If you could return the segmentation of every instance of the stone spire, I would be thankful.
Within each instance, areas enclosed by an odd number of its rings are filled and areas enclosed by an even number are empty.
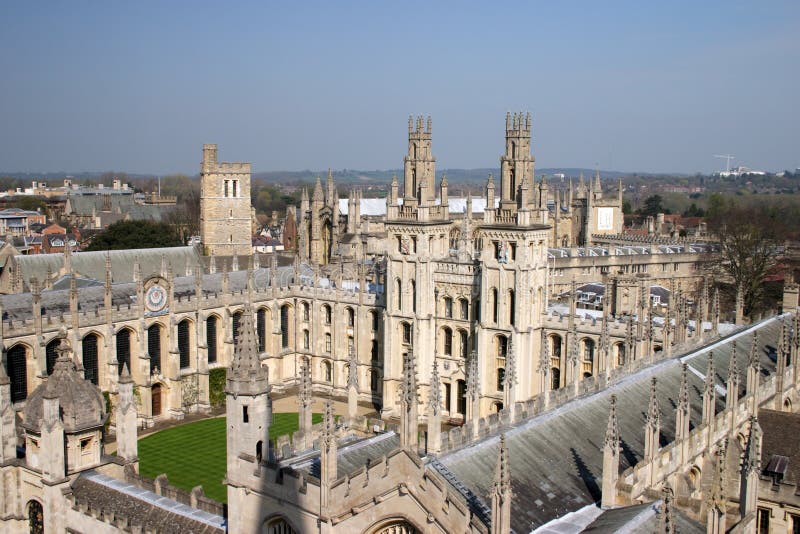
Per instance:
[[[404,448],[415,454],[417,453],[418,439],[418,392],[417,387],[415,363],[413,351],[413,346],[410,346],[403,360],[403,375],[400,390],[401,397],[400,436],[400,442],[401,448]]]
[[[715,288],[712,301],[711,310],[712,335],[717,335],[719,332],[720,312],[719,297],[719,289]]]
[[[255,328],[252,309],[250,304],[247,300],[239,321],[238,335],[235,341],[234,353],[230,367],[227,371],[227,378],[226,391],[236,395],[256,395],[269,392],[268,373],[267,369],[261,365],[258,348],[258,339]]]
[[[612,354],[610,340],[609,323],[607,314],[605,306],[601,322],[601,327],[599,343],[599,350],[605,370],[605,376],[607,380],[609,379],[614,365],[612,358]]]
[[[740,514],[743,519],[748,515],[756,512],[756,505],[758,497],[759,476],[761,471],[761,448],[762,432],[756,416],[750,417],[750,426],[749,433],[742,460],[740,475],[740,493],[739,497],[740,507]]]
[[[332,401],[328,400],[325,404],[322,433],[320,440],[320,467],[321,505],[324,510],[330,505],[330,489],[337,478],[338,470],[338,457],[337,459],[338,447],[335,432],[335,418],[334,418]]]
[[[427,425],[428,435],[428,453],[437,454],[441,449],[441,412],[442,398],[440,378],[438,368],[437,355],[434,355],[433,365],[430,382],[430,386],[428,404]]]
[[[505,440],[505,434],[500,434],[500,440],[499,453],[497,462],[492,490],[492,515],[491,534],[510,534],[511,499],[512,495],[508,456]]]
[[[619,459],[620,439],[618,422],[616,412],[616,405],[617,399],[616,395],[612,394],[610,400],[610,406],[609,415],[605,437],[603,451],[602,492],[602,497],[601,504],[603,508],[612,508],[616,503],[616,487],[619,474]]]
[[[545,408],[549,405],[549,393],[551,386],[548,376],[550,369],[549,342],[545,333],[543,332],[541,341],[542,353],[540,357],[537,370],[540,376],[540,393],[542,394]]]
[[[751,414],[757,417],[758,409],[758,392],[760,376],[760,348],[758,338],[758,330],[753,333],[751,349],[748,360],[746,394],[751,398]]]
[[[15,414],[11,400],[11,391],[10,380],[6,372],[5,366],[0,361],[0,465],[11,460],[16,458],[17,432],[16,434]]]
[[[653,377],[651,383],[650,399],[648,409],[646,416],[645,433],[645,450],[644,455],[646,459],[653,461],[660,445],[660,412],[657,394],[657,378]]]

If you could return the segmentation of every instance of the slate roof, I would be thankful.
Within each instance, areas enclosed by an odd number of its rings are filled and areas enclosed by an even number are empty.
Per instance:
[[[185,274],[187,263],[193,272],[195,266],[203,265],[199,250],[192,246],[173,247],[83,252],[72,252],[71,259],[73,270],[83,278],[105,281],[105,268],[106,254],[110,254],[112,269],[112,279],[116,283],[133,281],[133,268],[136,261],[140,262],[141,276],[145,277],[161,272],[162,255],[168,264],[172,266],[173,272],[176,276]],[[49,270],[51,274],[57,274],[64,264],[64,253],[23,255],[15,256],[12,261],[21,266],[23,282],[29,288],[31,277],[36,277],[40,282],[46,278]]]
[[[759,423],[763,431],[762,446],[762,468],[768,472],[773,459],[775,459],[773,469],[779,466],[785,469],[784,482],[796,484],[800,483],[800,439],[800,414],[761,409],[758,416]],[[780,466],[780,457],[784,458],[788,465]]]
[[[337,478],[352,474],[359,469],[366,466],[368,461],[375,462],[381,457],[389,454],[399,448],[399,436],[393,432],[387,432],[373,437],[361,440],[354,440],[348,437],[341,441],[337,450]],[[290,459],[287,465],[296,470],[304,471],[316,477],[320,477],[320,452],[316,450],[311,453]]]
[[[675,426],[675,411],[681,376],[681,360],[690,364],[688,373],[692,422],[697,423],[702,415],[702,394],[709,350],[713,350],[717,388],[716,407],[717,413],[725,409],[725,390],[732,340],[737,339],[737,360],[740,372],[740,395],[744,394],[744,372],[752,337],[752,331],[758,328],[762,375],[772,374],[775,370],[774,349],[780,336],[780,320],[774,318],[681,357],[663,361],[624,378],[605,390],[573,401],[524,422],[506,432],[513,492],[512,509],[512,529],[518,533],[528,532],[562,515],[598,501],[601,496],[602,472],[602,449],[607,422],[610,394],[617,394],[617,409],[621,439],[620,472],[635,464],[643,457],[645,411],[648,406],[651,376],[658,377],[657,389],[661,411],[661,444],[666,444],[674,440]],[[439,461],[468,488],[486,503],[491,503],[490,493],[497,456],[499,436],[493,435],[475,444],[447,453]]]
[[[585,534],[650,534],[658,531],[661,518],[661,500],[657,502],[606,510],[581,532]],[[673,514],[676,530],[681,534],[704,534],[706,530],[705,526],[689,518],[678,509],[674,509]]]
[[[167,532],[179,534],[220,534],[225,532],[225,521],[222,517],[196,509],[128,483],[120,481],[93,471],[88,471],[79,476],[73,483],[71,489],[76,504],[87,504],[93,509],[100,509],[107,515],[112,512],[115,517],[125,517],[131,526],[141,526],[144,532]]]
[[[105,189],[101,190],[92,190],[91,194],[69,194],[70,213],[89,215],[94,213],[102,218],[104,223],[108,224],[120,219],[161,221],[164,214],[174,209],[174,205],[141,204],[134,202],[134,195],[117,190],[118,194],[112,193],[113,189]],[[110,204],[110,211],[103,212],[106,203]]]

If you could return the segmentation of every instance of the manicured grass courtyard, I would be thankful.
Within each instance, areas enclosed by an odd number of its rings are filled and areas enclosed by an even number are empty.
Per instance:
[[[166,473],[171,484],[189,491],[197,485],[202,485],[207,496],[221,502],[226,502],[226,488],[222,484],[226,469],[226,418],[220,417],[194,422],[163,430],[139,440],[140,473],[150,478]],[[294,432],[298,429],[298,413],[275,413],[269,433],[271,439]],[[313,414],[313,423],[322,421],[322,414]]]

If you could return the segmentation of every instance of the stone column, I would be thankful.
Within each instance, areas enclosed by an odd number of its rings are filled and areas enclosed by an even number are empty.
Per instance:
[[[603,450],[602,491],[601,506],[606,509],[614,507],[616,503],[616,487],[619,476],[619,458],[620,440],[618,423],[616,413],[616,406],[617,396],[612,394],[611,396],[610,409]]]

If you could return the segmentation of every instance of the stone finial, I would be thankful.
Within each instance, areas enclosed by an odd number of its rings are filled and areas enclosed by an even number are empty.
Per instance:
[[[510,532],[510,517],[511,507],[510,507],[512,495],[508,453],[506,445],[505,434],[500,435],[499,451],[492,488],[492,515],[491,534],[506,534]]]
[[[516,356],[516,352],[513,341],[513,335],[510,335],[508,341],[506,361],[504,381],[504,385],[507,390],[514,386],[517,382],[517,372],[516,365],[517,361]]]
[[[269,392],[268,370],[261,365],[259,356],[258,339],[255,328],[252,308],[249,301],[245,301],[245,305],[239,322],[238,333],[234,347],[234,353],[230,367],[227,372],[227,378],[226,391],[234,393],[244,392],[255,393]]]
[[[677,410],[688,414],[690,407],[689,401],[688,370],[688,364],[684,362],[682,365],[681,380],[678,398],[678,403]]]
[[[479,375],[478,356],[476,351],[473,351],[468,362],[468,369],[466,391],[467,396],[472,402],[476,401],[479,395]]]
[[[300,376],[300,382],[298,392],[298,399],[301,407],[309,407],[312,401],[312,384],[309,358],[304,356],[305,357],[301,357]]]
[[[674,493],[669,483],[665,482],[662,488],[662,504],[660,508],[660,519],[659,534],[677,534],[674,512]]]
[[[617,396],[612,393],[610,400],[610,407],[605,438],[605,446],[610,448],[615,451],[619,449],[620,441],[619,429],[616,411]]]
[[[715,371],[713,357],[713,351],[710,351],[708,357],[708,361],[704,384],[704,395],[711,396],[715,396],[715,384],[716,386]]]
[[[119,384],[125,384],[133,382],[128,366],[127,362],[124,362],[118,381]]]

